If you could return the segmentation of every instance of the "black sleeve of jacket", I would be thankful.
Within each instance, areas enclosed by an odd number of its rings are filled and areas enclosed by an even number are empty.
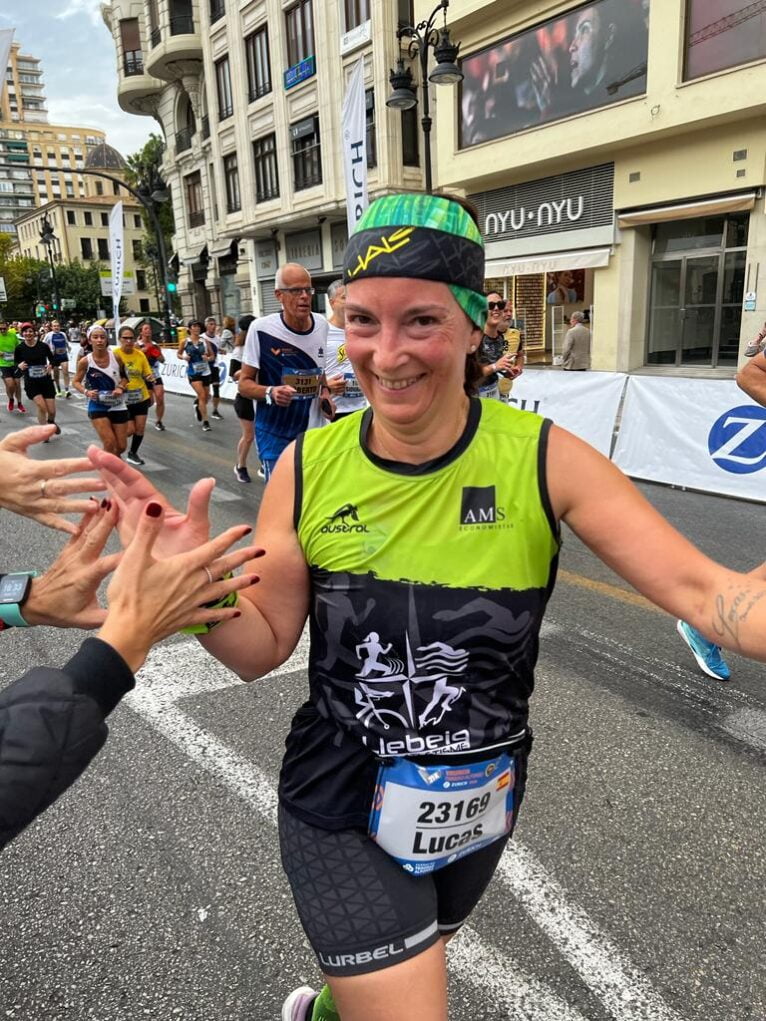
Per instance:
[[[134,687],[134,676],[119,654],[108,644],[90,637],[62,669],[39,667],[31,670],[0,693],[0,849],[57,799],[84,771],[105,742],[108,732],[105,719],[126,693]]]

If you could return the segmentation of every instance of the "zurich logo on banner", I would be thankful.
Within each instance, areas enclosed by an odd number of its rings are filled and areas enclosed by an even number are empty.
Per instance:
[[[766,408],[747,405],[731,409],[718,418],[711,429],[708,438],[708,447],[711,458],[721,469],[734,474],[750,474],[766,468]]]

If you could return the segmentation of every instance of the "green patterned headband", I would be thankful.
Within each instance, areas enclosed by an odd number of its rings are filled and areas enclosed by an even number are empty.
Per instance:
[[[350,238],[344,257],[344,283],[368,277],[403,277],[445,282],[460,306],[477,327],[483,328],[488,313],[484,293],[484,250],[482,237],[472,218],[460,204],[446,197],[427,195],[406,194],[383,197],[372,203],[363,215]]]

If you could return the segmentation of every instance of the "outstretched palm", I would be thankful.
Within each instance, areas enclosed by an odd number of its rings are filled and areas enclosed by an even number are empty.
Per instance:
[[[92,445],[88,448],[87,456],[106,484],[110,499],[117,502],[119,511],[118,530],[123,547],[127,546],[133,538],[139,519],[149,501],[155,501],[165,509],[163,528],[155,547],[155,556],[161,559],[191,550],[208,541],[210,529],[208,512],[210,497],[215,485],[215,478],[199,479],[190,492],[185,515],[172,507],[164,496],[140,473],[115,456]]]

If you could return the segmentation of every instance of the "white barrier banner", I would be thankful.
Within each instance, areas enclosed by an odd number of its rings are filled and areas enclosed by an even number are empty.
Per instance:
[[[608,457],[610,452],[616,418],[625,380],[625,374],[592,371],[578,372],[525,369],[522,375],[515,380],[509,399],[511,405],[538,413],[581,438]]]
[[[181,394],[187,396],[194,396],[194,392],[186,377],[187,371],[187,362],[178,356],[177,351],[171,348],[161,348],[166,362],[158,364],[157,369],[162,382],[168,392]],[[215,363],[219,369],[221,397],[228,400],[233,400],[237,393],[237,384],[230,376],[229,367],[230,355],[219,355]],[[77,366],[77,352],[79,348],[75,345],[71,345],[70,349],[69,362],[70,371],[75,374]]]
[[[731,380],[631,376],[629,380],[614,460],[621,469],[632,477],[766,502],[766,410],[750,400]]]

